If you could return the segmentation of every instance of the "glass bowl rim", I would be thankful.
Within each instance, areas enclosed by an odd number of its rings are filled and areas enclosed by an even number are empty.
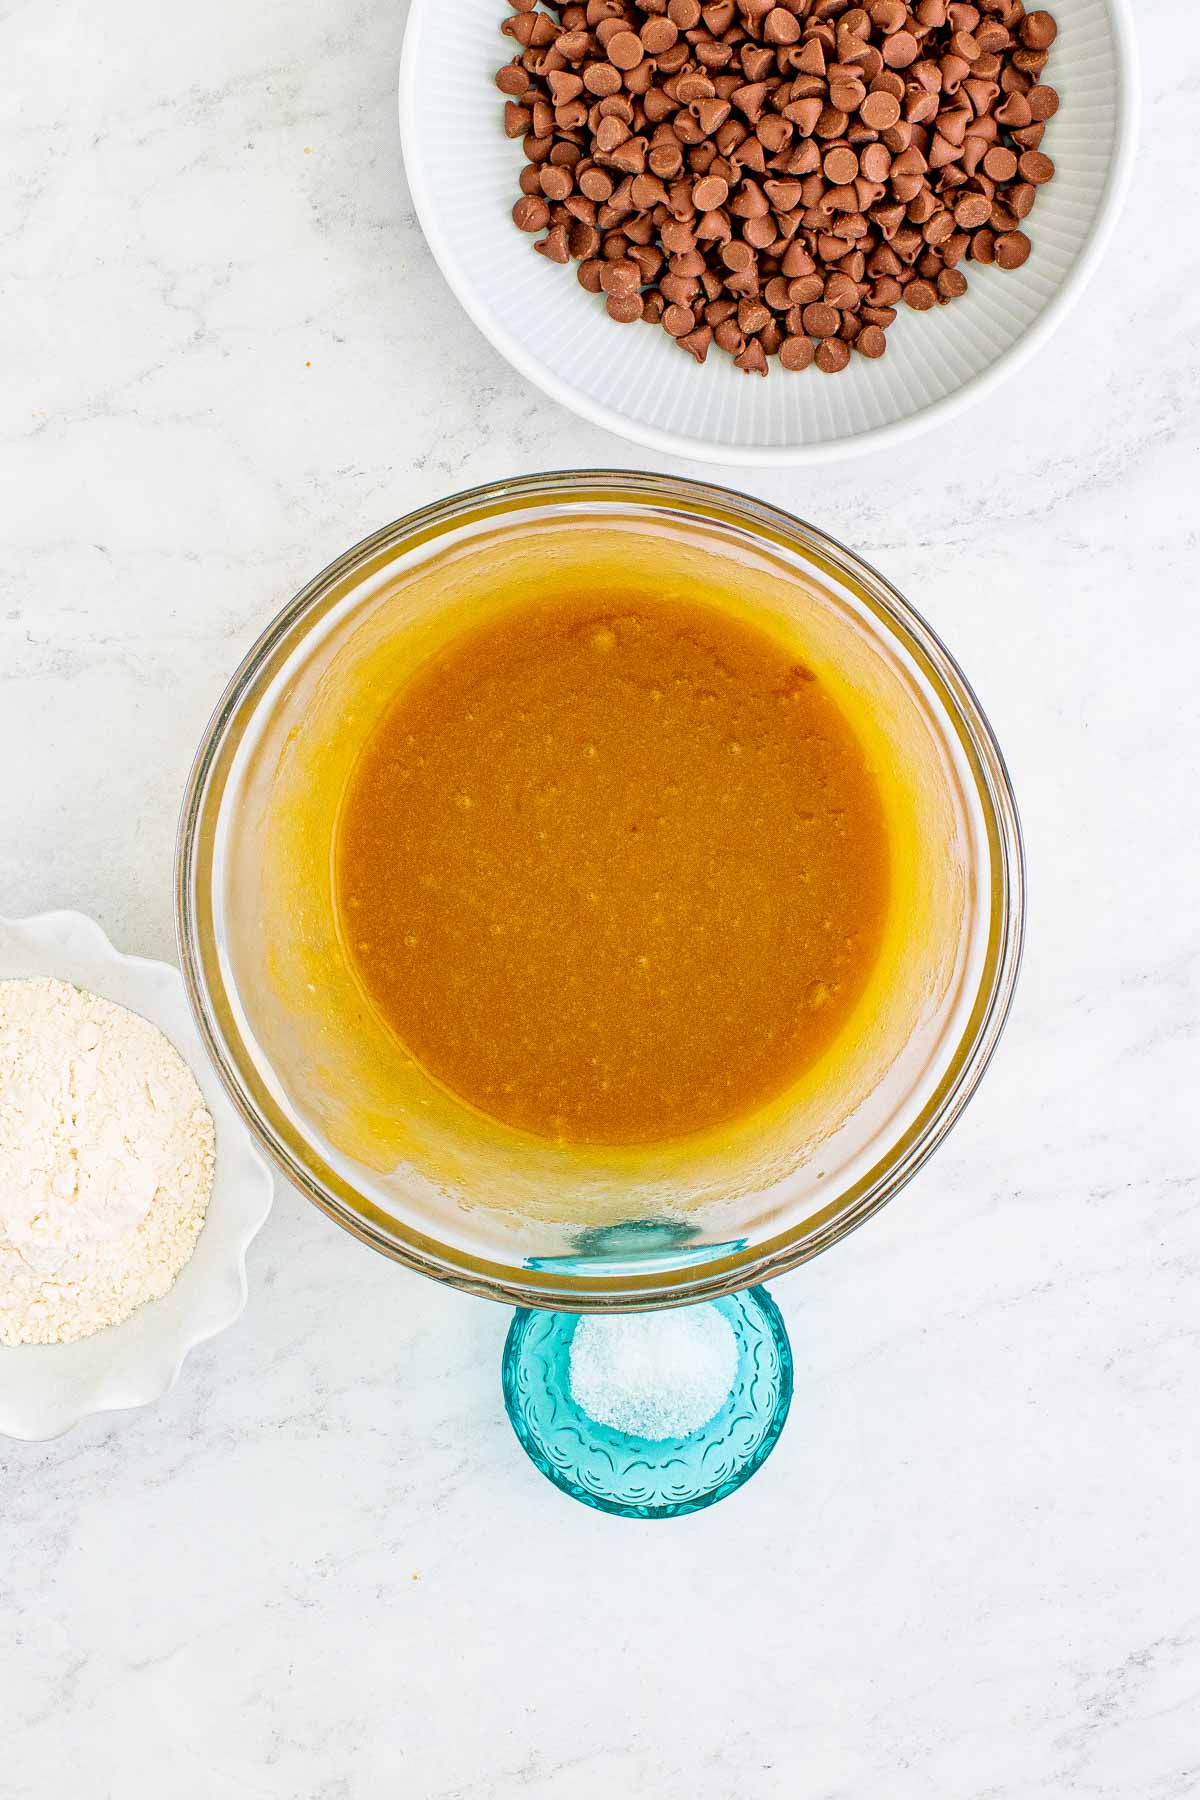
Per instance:
[[[930,625],[877,569],[825,532],[772,504],[716,484],[670,475],[591,469],[551,471],[483,484],[420,507],[360,540],[314,576],[270,621],[234,671],[205,728],[185,785],[175,846],[175,922],[184,986],[204,1047],[235,1106],[274,1165],[327,1215],[371,1247],[421,1273],[470,1293],[520,1307],[573,1311],[650,1308],[708,1300],[776,1278],[844,1238],[893,1198],[922,1167],[962,1114],[990,1061],[1010,1011],[1022,955],[1025,913],[1025,863],[1020,822],[1008,770],[992,729],[962,669]],[[432,539],[488,508],[498,515],[551,502],[577,503],[589,495],[668,509],[683,505],[696,517],[748,530],[759,539],[782,544],[809,563],[834,574],[919,664],[966,755],[987,827],[992,871],[987,952],[969,1019],[932,1097],[869,1171],[821,1209],[816,1229],[794,1226],[764,1242],[698,1263],[621,1274],[579,1275],[566,1268],[536,1269],[480,1258],[399,1224],[389,1234],[330,1191],[260,1115],[217,1020],[200,939],[196,886],[197,840],[209,797],[209,780],[225,741],[267,659],[334,587],[404,545]]]

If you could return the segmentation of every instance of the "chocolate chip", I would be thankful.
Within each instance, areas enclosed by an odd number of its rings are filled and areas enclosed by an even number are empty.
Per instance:
[[[546,237],[534,245],[535,249],[551,261],[565,265],[571,260],[567,228],[562,223],[552,225]]]
[[[1015,269],[1023,265],[1028,258],[1032,248],[1029,238],[1021,230],[1014,230],[997,236],[995,240],[995,262],[1001,268],[1007,270]]]
[[[996,145],[985,153],[982,164],[984,171],[991,180],[998,183],[1006,183],[1013,180],[1017,172],[1017,159],[1012,151],[1001,145]]]
[[[1006,190],[1007,207],[1017,219],[1024,219],[1032,209],[1036,199],[1036,189],[1032,183],[1015,183]]]
[[[909,282],[904,289],[904,301],[913,310],[922,311],[928,310],[936,304],[937,296],[935,288],[927,280],[917,279]]]
[[[1050,181],[1054,174],[1054,165],[1050,158],[1036,149],[1025,150],[1019,159],[1018,168],[1023,180],[1037,187]]]
[[[766,356],[762,346],[757,340],[751,340],[746,346],[742,353],[735,357],[735,364],[745,372],[766,376],[767,368]]]
[[[849,123],[849,117],[847,113],[832,105],[827,105],[822,108],[818,116],[814,132],[817,137],[828,140],[839,137],[846,131]]]
[[[766,354],[770,356],[776,353],[783,338],[783,332],[780,328],[777,320],[768,314],[766,321],[757,335],[762,345]]]
[[[838,338],[823,340],[816,349],[815,364],[823,373],[835,373],[844,370],[849,364],[851,353],[848,344]]]
[[[843,78],[839,80],[831,80],[829,91],[830,102],[833,106],[849,115],[857,112],[864,102],[867,94],[865,83],[857,77]]]
[[[889,35],[904,27],[907,15],[903,0],[873,0],[868,10],[871,21],[883,34]]]
[[[803,317],[804,330],[815,338],[821,339],[834,337],[838,331],[839,317],[837,309],[821,301],[811,303],[804,308]]]
[[[541,166],[539,179],[543,195],[551,201],[560,202],[564,200],[572,193],[574,184],[571,175],[564,167],[551,164]]]
[[[1023,93],[1010,92],[994,114],[997,124],[1013,130],[1028,126],[1032,121],[1033,115],[1027,98]]]
[[[607,200],[613,192],[615,184],[612,179],[604,170],[593,167],[582,174],[579,178],[580,191],[589,199],[595,202],[602,202]]]
[[[622,85],[619,71],[609,63],[595,62],[586,69],[583,76],[584,84],[588,91],[600,97],[610,96],[619,93]]]
[[[765,215],[745,220],[742,227],[745,241],[757,250],[764,250],[774,243],[777,230],[775,223],[770,217]]]
[[[1054,18],[1048,11],[1034,11],[1026,15],[1019,26],[1019,31],[1022,43],[1028,48],[1037,51],[1047,50],[1053,43],[1057,35],[1057,26]]]
[[[954,220],[961,229],[969,231],[986,224],[990,216],[991,204],[983,194],[968,194],[958,201],[954,208]]]
[[[662,0],[520,0],[501,28],[521,50],[495,77],[505,103],[504,129],[526,152],[513,219],[548,261],[577,261],[580,286],[601,294],[614,321],[659,323],[699,363],[715,342],[746,373],[765,374],[772,355],[785,368],[843,369],[854,350],[870,361],[881,354],[899,302],[924,312],[966,293],[962,258],[1018,269],[1032,251],[1021,225],[1054,170],[1040,143],[1060,99],[1041,78],[1056,31],[1049,13],[1025,13],[1017,0],[877,0]]]
[[[512,213],[514,223],[523,231],[534,233],[541,231],[549,222],[549,210],[544,200],[531,196],[524,196],[513,206]]]
[[[671,19],[662,17],[650,17],[641,27],[640,36],[644,51],[648,56],[657,57],[670,50],[678,38],[679,28]]]
[[[747,177],[742,182],[733,198],[729,203],[729,211],[742,218],[749,219],[764,217],[770,210],[770,204],[765,192]]]
[[[713,339],[713,330],[706,324],[680,337],[676,340],[682,348],[686,349],[697,363],[703,363]]]
[[[901,101],[889,92],[877,89],[867,95],[859,110],[863,123],[872,130],[881,132],[891,129],[901,118]]]
[[[806,334],[784,337],[778,352],[780,362],[784,368],[795,371],[802,370],[810,366],[814,359],[814,347],[811,339]]]
[[[801,182],[792,179],[768,180],[763,182],[763,190],[776,213],[788,213],[795,209],[802,197]]]
[[[515,97],[523,96],[530,86],[530,79],[519,60],[504,66],[495,75],[495,84],[502,93]]]
[[[839,270],[832,273],[826,280],[823,298],[828,305],[842,311],[857,309],[859,297],[857,284],[845,273]]]
[[[1033,87],[1024,99],[1032,122],[1043,122],[1054,116],[1058,110],[1060,102],[1058,92],[1052,86],[1038,85]]]
[[[854,151],[847,146],[839,146],[828,151],[822,165],[826,178],[836,185],[842,185],[852,182],[859,172],[859,161]]]
[[[791,306],[805,306],[809,303],[819,301],[824,297],[824,278],[814,270],[811,274],[793,279],[788,284],[788,298]]]
[[[625,294],[608,294],[606,301],[606,310],[609,316],[619,323],[632,323],[642,319],[644,311],[644,303],[640,294],[636,292]]]
[[[637,291],[640,286],[640,272],[636,264],[629,260],[622,258],[605,261],[600,273],[600,286],[606,294],[627,294]]]
[[[742,240],[733,240],[722,245],[719,252],[720,261],[732,273],[746,272],[754,267],[756,259],[752,246]]]
[[[908,30],[899,30],[885,39],[882,49],[883,60],[888,67],[896,69],[907,68],[917,59],[919,48],[916,38]]]
[[[692,200],[698,210],[707,213],[723,206],[729,194],[729,184],[719,176],[710,174],[696,182],[692,190]]]
[[[789,45],[797,42],[801,35],[801,22],[793,13],[780,6],[774,6],[766,15],[762,29],[765,42],[776,45]]]

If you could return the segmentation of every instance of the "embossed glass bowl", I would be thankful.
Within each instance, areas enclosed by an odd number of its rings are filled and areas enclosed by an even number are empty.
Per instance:
[[[272,622],[236,672],[206,731],[186,789],[177,854],[177,913],[183,975],[202,1036],[230,1095],[277,1166],[335,1220],[378,1250],[435,1279],[528,1309],[650,1308],[724,1296],[782,1273],[834,1243],[897,1194],[947,1134],[982,1076],[1010,1006],[1022,940],[1023,876],[1017,816],[1004,762],[969,684],[935,634],[881,575],[822,533],[775,508],[714,486],[645,474],[589,472],[533,476],[476,490],[424,508],[358,544],[310,582]],[[816,667],[870,696],[877,755],[893,758],[906,792],[904,901],[887,955],[887,1003],[828,1065],[819,1107],[779,1107],[713,1146],[583,1155],[520,1137],[417,1085],[401,1094],[381,1084],[361,1004],[335,954],[330,864],[337,772],[370,721],[350,714],[387,696],[387,679],[364,686],[361,671],[436,641],[477,593],[481,574],[520,554],[554,555],[568,579],[586,580],[590,547],[617,534],[650,582],[719,587],[799,633]]]
[[[572,1339],[581,1315],[518,1309],[506,1341],[502,1371],[506,1410],[519,1441],[539,1471],[569,1496],[602,1511],[640,1519],[668,1518],[700,1510],[728,1497],[758,1471],[777,1442],[787,1418],[793,1387],[792,1353],[781,1315],[766,1290],[755,1288],[708,1303],[721,1311],[738,1347],[734,1381],[722,1406],[704,1426],[681,1437],[650,1440],[613,1429],[592,1419],[573,1399],[569,1371]]]

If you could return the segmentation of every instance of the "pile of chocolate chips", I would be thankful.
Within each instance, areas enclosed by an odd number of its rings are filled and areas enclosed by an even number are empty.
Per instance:
[[[581,285],[604,296],[612,319],[658,323],[701,363],[714,340],[745,372],[765,375],[771,355],[788,369],[844,370],[853,350],[878,358],[900,301],[922,312],[965,293],[964,259],[1017,269],[1032,248],[1021,225],[1055,168],[1039,145],[1059,98],[1040,78],[1057,31],[1052,15],[1004,0],[873,0],[865,7],[837,0],[556,0],[551,11],[519,0],[501,28],[521,50],[498,74],[508,136],[522,139],[526,158],[513,220],[552,262],[578,261]]]

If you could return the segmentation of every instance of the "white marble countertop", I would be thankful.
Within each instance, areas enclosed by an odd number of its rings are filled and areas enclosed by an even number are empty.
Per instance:
[[[1006,748],[1024,814],[1032,876],[1027,962],[1011,1025],[983,1089],[942,1154],[882,1217],[774,1290],[792,1330],[799,1380],[790,1426],[766,1470],[730,1503],[668,1526],[636,1526],[570,1505],[525,1462],[502,1415],[497,1369],[507,1314],[399,1272],[285,1191],[251,1256],[251,1303],[239,1326],[193,1355],[168,1401],[42,1446],[0,1445],[0,1790],[7,1800],[319,1800],[643,1796],[650,1800],[1174,1800],[1200,1787],[1197,1381],[1198,828],[1197,417],[1200,388],[1200,240],[1186,233],[1199,55],[1173,0],[1140,5],[1149,125],[1129,209],[1081,312],[998,402],[887,460],[729,480],[806,514],[877,562],[928,615],[966,666]],[[400,171],[393,93],[405,8],[394,0],[232,0],[166,9],[147,0],[0,0],[5,178],[0,186],[0,911],[85,908],[128,950],[172,956],[170,870],[177,799],[195,741],[226,676],[261,626],[304,578],[368,530],[435,496],[512,472],[573,465],[667,466],[563,413],[511,373],[460,313],[423,246]]]

